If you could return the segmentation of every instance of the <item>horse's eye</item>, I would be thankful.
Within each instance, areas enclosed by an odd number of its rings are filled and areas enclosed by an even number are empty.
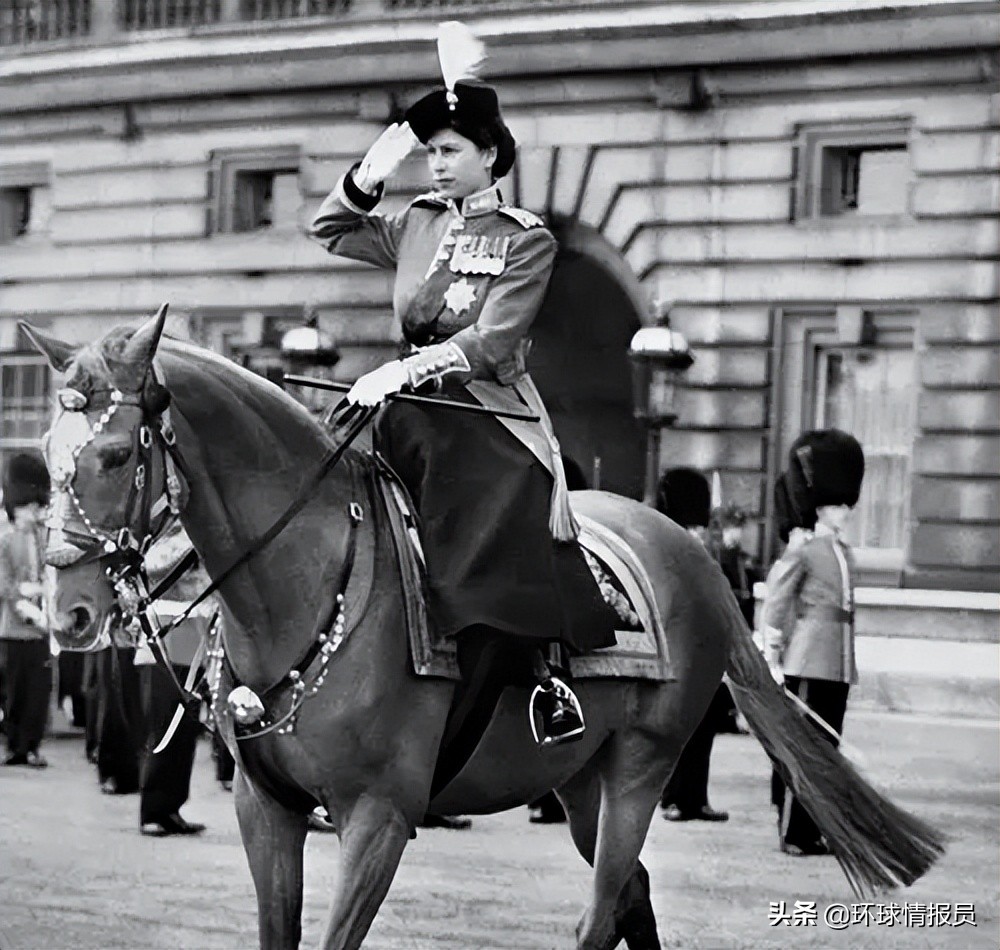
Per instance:
[[[98,454],[102,469],[107,470],[120,467],[127,462],[131,454],[131,448],[128,446],[114,446],[101,449]]]

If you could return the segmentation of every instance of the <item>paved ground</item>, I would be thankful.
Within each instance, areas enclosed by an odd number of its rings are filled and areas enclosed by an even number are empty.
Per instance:
[[[1000,746],[996,724],[848,713],[847,738],[865,754],[869,774],[895,798],[945,830],[954,839],[943,862],[913,888],[887,899],[904,906],[910,925],[858,924],[836,932],[823,923],[823,911],[834,902],[852,903],[851,893],[833,859],[794,859],[778,854],[768,800],[766,760],[752,738],[720,736],[713,759],[712,800],[734,816],[727,825],[671,825],[656,817],[643,855],[653,878],[654,902],[664,946],[683,948],[994,948],[1000,945],[997,904],[1000,891]],[[0,950],[56,950],[60,948],[241,948],[256,945],[251,884],[240,847],[230,796],[214,785],[207,747],[202,744],[188,817],[210,824],[201,840],[141,838],[136,831],[137,798],[101,796],[78,737],[51,740],[45,750],[52,764],[46,772],[0,769]],[[505,815],[478,819],[469,832],[423,831],[411,846],[367,944],[374,948],[518,948],[568,948],[587,893],[588,870],[571,846],[564,826],[531,826],[523,808]],[[316,946],[335,871],[338,844],[332,835],[311,835],[308,843],[305,945]],[[781,900],[791,912],[796,901],[816,901],[818,926],[769,925],[769,904]],[[975,905],[976,927],[940,925],[957,902]],[[937,926],[915,926],[928,904],[936,904]]]

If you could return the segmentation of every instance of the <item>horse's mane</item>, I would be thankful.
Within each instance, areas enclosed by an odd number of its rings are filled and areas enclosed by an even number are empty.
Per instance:
[[[257,456],[266,443],[277,444],[295,455],[318,455],[330,444],[327,434],[306,409],[274,384],[207,349],[172,338],[164,338],[159,345],[153,365],[159,373],[177,411],[191,422],[211,417],[230,442],[226,450]]]

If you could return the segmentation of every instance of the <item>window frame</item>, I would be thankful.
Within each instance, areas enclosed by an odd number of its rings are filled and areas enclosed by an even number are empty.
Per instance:
[[[766,478],[764,553],[768,561],[775,556],[778,541],[774,523],[773,489],[777,477],[784,468],[788,447],[801,432],[814,427],[819,417],[817,406],[822,396],[816,375],[818,356],[823,349],[848,349],[861,346],[858,332],[866,314],[876,330],[877,340],[875,347],[912,348],[918,359],[920,312],[916,307],[830,305],[783,307],[775,312],[773,361],[774,377],[772,392]],[[857,547],[854,551],[860,581],[871,586],[900,586],[913,538],[912,495],[914,479],[911,473],[904,525],[903,548]],[[915,378],[912,397],[916,405],[919,397],[919,380]],[[914,448],[919,434],[919,425],[914,428]]]
[[[908,117],[883,120],[800,125],[796,127],[795,160],[793,164],[795,171],[791,219],[801,224],[889,221],[907,220],[913,218],[913,190],[915,178],[912,172],[908,183],[906,206],[904,212],[874,215],[853,212],[823,213],[824,166],[827,155],[832,151],[871,151],[904,148],[912,158],[912,120]]]
[[[212,307],[200,308],[191,314],[190,331],[192,340],[237,363],[255,371],[254,362],[258,360],[258,365],[273,365],[280,356],[280,339],[283,331],[302,325],[305,321],[305,308],[301,305],[281,305],[258,309],[239,307]]]
[[[44,384],[41,396],[43,408],[51,415],[51,403],[53,388],[53,372],[45,356],[32,349],[18,348],[0,351],[0,373],[13,367],[22,366],[33,366],[43,369]],[[43,421],[42,428],[37,437],[6,437],[3,433],[3,426],[0,424],[0,457],[4,457],[7,453],[20,451],[26,449],[41,450],[45,431],[48,427],[48,422]],[[0,386],[0,416],[6,416],[10,410],[4,400],[2,388]]]
[[[29,194],[29,212],[25,231],[5,240],[0,229],[0,245],[11,245],[29,238],[32,234],[31,223],[32,208],[36,197],[33,193],[35,189],[49,187],[51,177],[49,164],[44,162],[34,162],[6,165],[0,165],[0,191],[15,190],[27,190]]]
[[[226,148],[213,150],[210,154],[209,187],[209,200],[206,225],[207,235],[232,234],[243,236],[273,232],[275,227],[244,230],[234,230],[236,198],[235,191],[238,175],[271,173],[273,175],[293,173],[297,176],[299,195],[304,197],[302,155],[299,145],[265,148]]]

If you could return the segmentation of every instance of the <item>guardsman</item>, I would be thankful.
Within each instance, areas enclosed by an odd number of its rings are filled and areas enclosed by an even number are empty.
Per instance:
[[[728,811],[714,809],[709,803],[708,792],[711,755],[720,715],[719,710],[729,691],[721,683],[704,716],[688,740],[661,795],[664,818],[669,821],[693,821],[723,822],[729,819]],[[657,508],[709,548],[709,529],[711,517],[711,488],[703,473],[694,468],[677,467],[665,472],[659,484]]]
[[[187,821],[179,812],[189,797],[200,724],[190,710],[182,715],[167,746],[159,752],[153,751],[164,737],[178,704],[178,691],[170,675],[155,659],[149,645],[145,644],[136,652],[135,663],[138,671],[145,738],[143,751],[139,816],[140,833],[149,836],[198,835],[205,830],[205,824]],[[192,664],[199,662],[200,646],[208,636],[208,628],[216,611],[214,600],[210,598],[195,608],[190,617],[172,629],[163,643],[177,681],[184,684]],[[178,521],[155,542],[145,556],[145,564],[154,587],[187,552],[192,545]],[[161,622],[171,620],[208,585],[209,579],[203,568],[199,567],[180,578],[167,593],[176,600],[159,599],[154,605]]]
[[[843,532],[850,513],[859,500],[865,465],[863,450],[855,438],[840,430],[829,429],[804,433],[790,448],[788,468],[776,486],[778,508],[785,511],[786,529],[801,528],[797,541],[786,549],[778,570],[772,570],[761,620],[765,654],[774,677],[804,702],[838,735],[842,729],[850,686],[858,681],[855,654],[853,557]],[[776,774],[771,788],[779,812],[780,847],[786,853],[798,856],[830,853],[812,820]]]
[[[742,545],[746,514],[738,505],[732,503],[714,512],[713,517],[718,525],[721,536],[717,557],[720,565],[740,605],[741,610],[750,628],[754,627],[754,605],[753,586],[758,577],[751,555],[746,552]]]
[[[42,768],[48,764],[39,750],[46,725],[52,681],[52,661],[42,572],[44,547],[42,516],[49,499],[49,477],[43,461],[34,454],[22,453],[11,457],[5,466],[3,481],[3,504],[12,527],[0,533],[0,665],[5,681],[4,720],[8,749],[3,765]]]
[[[332,253],[395,271],[393,304],[410,353],[361,377],[347,396],[350,403],[373,407],[400,390],[431,390],[446,398],[539,415],[539,423],[484,417],[396,402],[387,404],[376,421],[376,446],[409,490],[421,519],[430,611],[439,635],[459,637],[459,658],[500,637],[509,656],[516,656],[527,683],[538,681],[532,720],[540,723],[542,745],[577,738],[585,726],[575,694],[544,660],[542,647],[555,641],[580,651],[614,644],[614,617],[602,600],[577,543],[558,445],[548,415],[527,372],[528,335],[546,292],[557,244],[538,216],[505,203],[496,183],[512,169],[516,144],[501,115],[496,91],[474,78],[484,53],[482,45],[461,23],[443,24],[438,45],[445,85],[411,105],[402,124],[390,126],[328,196],[314,220],[310,234]],[[375,213],[387,179],[418,143],[424,145],[433,188],[394,216]]]

